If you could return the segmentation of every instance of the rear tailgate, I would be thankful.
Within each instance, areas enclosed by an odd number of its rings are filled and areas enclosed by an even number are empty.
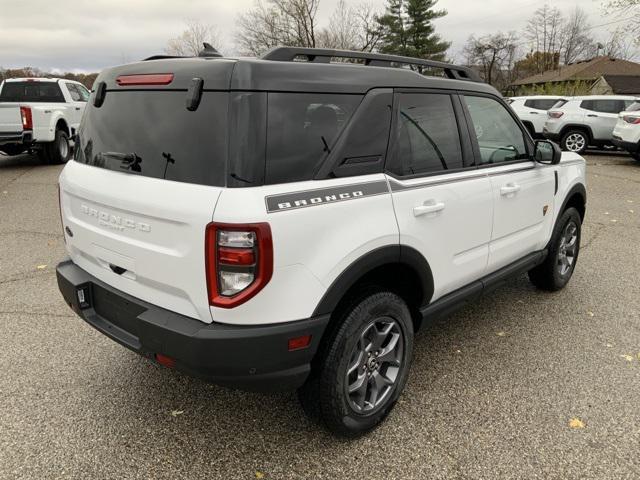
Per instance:
[[[220,192],[219,188],[142,177],[69,162],[60,177],[63,225],[71,231],[66,234],[66,246],[71,259],[79,266],[97,278],[126,293],[166,309],[210,323],[211,317],[207,297],[204,256],[204,234],[206,226],[211,220],[214,208]]]
[[[12,134],[17,135],[21,134],[23,130],[23,127],[19,104],[15,103],[0,103],[0,136]]]
[[[60,177],[61,203],[68,253],[76,264],[109,285],[152,304],[208,323],[212,321],[208,300],[205,270],[205,231],[213,216],[213,212],[224,182],[226,161],[228,92],[222,91],[229,83],[214,81],[196,68],[175,75],[173,82],[165,87],[138,85],[127,88],[119,87],[114,80],[119,75],[172,72],[188,63],[198,68],[197,59],[171,62],[150,62],[113,69],[100,75],[96,84],[105,81],[108,89],[103,104],[94,106],[94,92],[88,104],[79,130],[74,162],[68,163]],[[196,111],[186,109],[188,80],[204,75],[204,87],[216,91],[205,91]],[[219,69],[231,69],[230,65],[222,62]]]

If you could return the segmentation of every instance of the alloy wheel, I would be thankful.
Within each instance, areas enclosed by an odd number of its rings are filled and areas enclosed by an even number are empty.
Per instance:
[[[574,152],[579,152],[583,150],[586,146],[586,138],[582,134],[578,133],[569,134],[565,140],[565,145],[567,150]]]
[[[404,356],[404,335],[402,329],[397,321],[389,317],[382,317],[371,322],[362,329],[349,361],[347,368],[345,384],[349,403],[353,410],[361,414],[370,414],[382,407],[391,394],[403,364]]]
[[[578,226],[571,220],[565,227],[560,240],[557,265],[560,275],[565,276],[571,269],[576,259],[578,248]]]

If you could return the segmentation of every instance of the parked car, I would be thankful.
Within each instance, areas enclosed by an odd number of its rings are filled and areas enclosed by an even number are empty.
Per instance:
[[[158,363],[227,386],[256,390],[298,389],[303,408],[338,435],[356,436],[372,429],[389,414],[407,382],[415,333],[424,319],[444,315],[526,271],[535,286],[551,291],[563,288],[572,276],[578,257],[586,199],[584,159],[545,140],[534,142],[501,95],[466,68],[432,61],[371,53],[299,48],[276,48],[259,59],[223,58],[209,48],[196,58],[153,57],[147,61],[107,69],[99,75],[79,130],[74,158],[60,175],[60,208],[68,258],[57,266],[57,281],[64,299],[79,316],[106,336]],[[406,64],[442,69],[445,77],[424,76],[410,69],[392,67]],[[352,59],[363,63],[329,62],[334,58]]]
[[[613,138],[612,134],[620,112],[625,110],[637,100],[631,96],[613,96],[589,96],[575,97],[565,101],[561,101],[547,112],[547,119],[542,132],[546,138],[559,142],[562,150],[583,153],[588,146],[596,147],[611,146]]]
[[[640,102],[637,102],[628,107],[626,111],[620,113],[619,117],[613,132],[613,144],[622,149],[630,153],[636,160],[640,161]]]
[[[569,97],[553,96],[544,96],[532,96],[510,97],[507,101],[534,138],[543,138],[543,128],[547,118],[547,111],[560,101],[566,101]]]
[[[4,80],[0,85],[0,151],[10,155],[17,155],[27,150],[38,151],[44,160],[50,163],[65,163],[71,156],[72,139],[77,129],[90,93],[81,83],[70,80],[50,78],[17,78]]]

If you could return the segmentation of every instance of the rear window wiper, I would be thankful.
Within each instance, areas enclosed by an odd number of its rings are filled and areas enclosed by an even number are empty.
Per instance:
[[[104,152],[97,155],[102,160],[113,160],[121,162],[120,168],[122,169],[140,173],[141,169],[140,163],[142,162],[142,158],[138,156],[135,152],[131,153],[109,152]]]

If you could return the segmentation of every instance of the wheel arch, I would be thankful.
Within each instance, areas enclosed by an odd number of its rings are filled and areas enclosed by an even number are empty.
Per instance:
[[[72,135],[68,124],[64,117],[61,116],[57,118],[55,122],[54,131],[59,130],[63,130],[68,136]]]
[[[561,207],[558,213],[558,219],[567,208],[573,207],[577,209],[580,215],[582,221],[583,221],[586,213],[586,207],[587,195],[585,186],[580,182],[569,189]]]
[[[588,137],[588,141],[590,142],[594,140],[593,132],[590,126],[582,124],[571,123],[566,125],[561,129],[560,134],[560,139],[562,139],[569,131],[574,130],[578,130],[582,131],[586,133]]]
[[[386,288],[402,297],[410,307],[415,322],[419,322],[419,308],[429,303],[433,295],[434,290],[433,275],[429,264],[422,254],[411,247],[399,245],[391,245],[376,249],[360,257],[350,265],[335,279],[318,304],[313,315],[329,314],[342,310],[351,297],[368,286],[378,286]]]

